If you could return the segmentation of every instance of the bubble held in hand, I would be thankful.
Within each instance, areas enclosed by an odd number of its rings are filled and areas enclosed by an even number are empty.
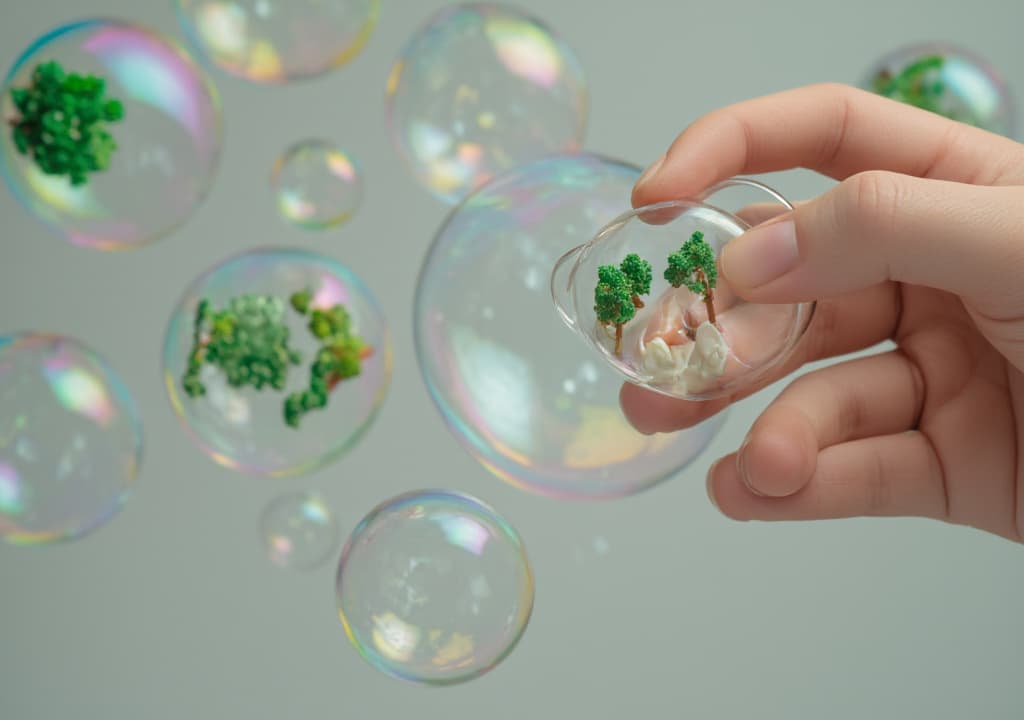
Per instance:
[[[110,20],[87,20],[64,25],[38,39],[18,57],[3,83],[0,111],[4,124],[0,153],[0,167],[12,192],[34,217],[74,245],[107,250],[130,249],[161,239],[185,223],[206,196],[218,165],[222,133],[220,104],[216,89],[195,62],[174,41],[144,27]]]
[[[340,457],[360,439],[373,421],[388,390],[391,372],[391,341],[386,322],[373,294],[349,268],[325,256],[297,250],[261,249],[231,257],[205,273],[188,288],[171,317],[164,346],[164,383],[176,413],[197,445],[218,464],[247,473],[276,477],[313,471]]]
[[[332,556],[338,543],[340,533],[337,522],[328,504],[316,494],[305,492],[294,492],[282,495],[271,501],[263,511],[260,524],[265,554],[270,562],[276,566],[303,571],[313,569],[321,565]]]
[[[449,685],[474,679],[495,668],[514,648],[526,629],[533,607],[534,591],[531,567],[519,535],[503,518],[477,499],[450,491],[428,490],[404,494],[380,504],[361,521],[347,542],[338,567],[336,589],[339,617],[351,642],[367,662],[391,676],[424,684]]]
[[[11,544],[28,545],[78,539],[112,520],[123,507],[135,485],[142,456],[142,426],[137,406],[119,377],[101,356],[75,339],[40,333],[28,333],[0,338],[0,538]]]
[[[417,180],[443,201],[454,204],[484,183],[508,169],[551,155],[580,151],[588,109],[585,77],[576,55],[560,36],[538,19],[502,4],[469,3],[443,8],[419,29],[394,64],[387,84],[387,111],[393,143]]]
[[[357,163],[343,150],[323,140],[307,140],[294,144],[276,162],[272,172],[271,185],[276,197],[279,212],[284,219],[304,229],[319,230],[338,226],[346,222],[355,214],[362,200],[363,182]]]

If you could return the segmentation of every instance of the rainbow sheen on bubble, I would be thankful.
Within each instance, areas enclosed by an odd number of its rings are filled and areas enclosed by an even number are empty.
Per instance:
[[[279,214],[289,222],[304,229],[320,230],[338,226],[348,221],[358,210],[363,194],[363,183],[361,171],[351,156],[342,149],[324,140],[304,140],[290,147],[275,163],[271,177],[271,186],[276,198]]]
[[[1017,110],[1014,99],[1004,80],[988,61],[969,50],[945,43],[930,43],[903,47],[888,54],[870,68],[862,83],[865,88],[882,95],[1004,136],[1013,137],[1017,131]]]
[[[429,392],[455,438],[490,471],[515,487],[551,497],[570,499],[616,498],[642,492],[681,471],[703,451],[725,420],[722,413],[684,432],[646,436],[631,428],[617,404],[622,379],[566,329],[552,307],[548,276],[562,253],[587,240],[629,205],[630,192],[640,169],[595,155],[579,154],[547,158],[509,172],[467,198],[448,218],[435,237],[421,272],[415,297],[414,328],[417,357]]]
[[[137,479],[142,452],[142,424],[135,402],[116,373],[99,354],[74,339],[39,332],[0,337],[0,538],[13,545],[31,545],[78,539],[111,521],[126,503]]]
[[[576,152],[582,147],[588,109],[588,97],[584,73],[575,54],[562,38],[540,20],[509,6],[472,2],[445,8],[429,19],[409,41],[394,64],[387,85],[387,111],[392,142],[419,182],[445,202],[454,204],[485,182],[509,169],[553,154]]]
[[[351,269],[326,256],[298,250],[267,248],[242,253],[219,263],[192,283],[176,307],[168,325],[163,354],[165,386],[174,409],[190,437],[209,457],[222,466],[252,475],[285,476],[311,472],[337,459],[354,446],[371,425],[387,393],[391,379],[392,345],[387,323],[373,293]],[[224,372],[209,364],[203,364],[200,377],[207,391],[196,398],[186,393],[183,380],[196,339],[193,335],[199,302],[206,300],[211,310],[223,310],[236,300],[247,296],[279,307],[281,320],[287,328],[288,344],[301,355],[301,361],[289,367],[285,388],[231,387]],[[320,344],[309,329],[310,318],[295,311],[290,304],[292,294],[310,291],[310,309],[328,310],[341,304],[350,316],[352,330],[370,350],[361,361],[358,375],[340,381],[328,392],[326,406],[304,415],[298,428],[286,425],[282,411],[287,396],[308,389]]]
[[[361,52],[376,26],[381,0],[175,0],[179,21],[192,42],[210,62],[229,74],[255,83],[274,84],[318,76],[345,64]]]
[[[339,616],[348,638],[366,661],[388,675],[409,681],[433,685],[449,685],[475,679],[497,666],[515,647],[528,625],[534,600],[533,572],[518,532],[491,508],[471,496],[440,490],[426,490],[403,494],[379,505],[360,522],[346,544],[337,570],[336,593]]]
[[[38,39],[20,55],[6,76],[0,100],[0,116],[7,122],[18,115],[10,90],[27,86],[37,65],[57,60],[67,72],[98,76],[106,82],[107,96],[122,102],[125,118],[107,127],[117,145],[107,169],[90,174],[87,184],[73,186],[66,176],[45,175],[29,157],[18,153],[9,128],[4,128],[0,151],[0,167],[12,192],[33,216],[74,245],[105,250],[129,249],[151,243],[170,234],[190,218],[208,193],[218,165],[222,138],[222,120],[218,93],[206,75],[176,42],[145,27],[109,20],[89,20],[63,25]]]
[[[340,531],[335,517],[326,501],[314,493],[304,492],[292,492],[280,496],[271,501],[264,510],[260,522],[261,535],[266,556],[272,564],[279,567],[303,571],[317,568],[332,556],[340,539]]]

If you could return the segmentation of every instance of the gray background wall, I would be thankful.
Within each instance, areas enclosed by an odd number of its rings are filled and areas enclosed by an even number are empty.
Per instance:
[[[80,337],[106,354],[134,392],[144,412],[147,445],[142,476],[132,502],[112,524],[75,545],[35,548],[0,547],[0,718],[521,718],[699,717],[704,718],[1023,718],[1024,572],[1020,547],[976,532],[917,520],[869,520],[787,525],[730,522],[713,511],[704,494],[704,473],[711,460],[735,447],[775,388],[741,404],[709,451],[676,479],[641,496],[610,503],[572,504],[526,495],[493,478],[461,450],[439,421],[414,364],[409,310],[419,261],[447,210],[407,176],[382,127],[384,81],[392,60],[408,36],[442,1],[385,0],[380,22],[366,50],[349,65],[314,82],[268,89],[216,74],[228,128],[219,176],[210,198],[182,231],[150,249],[114,254],[75,249],[36,225],[8,194],[0,192],[0,330],[40,328]],[[347,459],[305,479],[274,481],[239,476],[213,465],[191,445],[173,417],[159,378],[164,322],[184,285],[218,259],[251,245],[288,243],[324,251],[348,263],[377,291],[395,332],[395,371],[391,393],[373,431]],[[717,105],[818,80],[856,81],[874,58],[908,41],[946,38],[984,53],[1024,95],[1023,8],[1018,0],[974,2],[672,2],[584,3],[577,0],[520,0],[560,31],[581,57],[593,91],[587,148],[641,164],[654,160],[684,125]],[[523,642],[498,670],[468,685],[439,690],[401,684],[366,665],[348,644],[335,613],[331,564],[307,576],[282,573],[262,559],[256,520],[266,501],[288,486],[319,488],[334,504],[346,533],[376,502],[406,489],[438,485],[471,492],[493,504],[517,526],[528,544],[537,579],[536,611]],[[340,230],[316,237],[280,223],[265,178],[281,149],[305,136],[326,136],[356,149],[366,170],[367,196],[356,218]],[[0,65],[6,67],[36,35],[77,16],[106,15],[141,21],[181,37],[169,2],[3,0],[0,15]],[[828,187],[821,179],[793,173],[773,182],[794,199]]]

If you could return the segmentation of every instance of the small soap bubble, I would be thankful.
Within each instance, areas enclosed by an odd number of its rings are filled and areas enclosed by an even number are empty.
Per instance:
[[[6,76],[0,100],[0,115],[4,125],[0,147],[0,167],[12,192],[34,217],[74,245],[107,250],[131,249],[166,237],[192,216],[211,186],[220,155],[222,131],[220,102],[215,87],[191,58],[174,41],[142,26],[107,20],[88,20],[64,25],[38,39],[20,55]]]
[[[190,39],[213,64],[231,75],[257,83],[282,83],[321,75],[345,64],[361,52],[375,28],[380,8],[380,0],[174,0],[179,20]]]
[[[579,151],[582,145],[588,107],[585,77],[576,55],[560,36],[538,19],[508,6],[471,2],[444,8],[419,29],[393,65],[387,88],[387,110],[393,143],[417,180],[442,200],[453,204],[495,176],[514,167],[549,155]]]
[[[0,538],[11,544],[26,545],[77,539],[109,522],[122,508],[134,487],[142,455],[142,426],[138,409],[122,381],[102,357],[75,339],[40,333],[27,333],[0,338]]]
[[[308,570],[318,567],[333,555],[340,539],[338,524],[328,504],[316,494],[305,492],[296,492],[283,495],[270,502],[263,512],[260,525],[266,556],[271,563],[279,567],[301,570]]]
[[[908,46],[894,51],[882,58],[869,70],[863,83],[865,88],[884,96],[1002,135],[1013,137],[1016,131],[1016,106],[1007,85],[989,62],[969,50],[944,43],[932,43]]]
[[[390,385],[392,344],[386,321],[373,294],[349,268],[328,257],[298,250],[260,249],[229,258],[205,273],[188,288],[171,316],[164,347],[164,380],[173,407],[190,436],[204,452],[220,465],[249,474],[281,476],[311,472],[342,456],[363,436],[376,416]]]
[[[565,251],[590,239],[629,204],[630,192],[641,171],[637,167],[584,153],[549,158],[512,170],[470,196],[454,210],[434,238],[419,278],[415,299],[414,335],[419,366],[432,398],[455,438],[492,473],[516,487],[547,496],[569,499],[615,498],[635,494],[665,481],[687,466],[706,448],[726,418],[723,412],[683,433],[644,435],[631,428],[617,402],[623,378],[564,327],[552,305],[549,281],[552,268]]]
[[[431,490],[407,493],[382,503],[363,519],[347,541],[337,570],[336,592],[339,614],[347,636],[364,659],[383,672],[401,679],[432,685],[449,685],[474,679],[491,670],[511,652],[524,633],[532,611],[534,592],[532,569],[517,531],[491,508],[470,496],[447,491]]]
[[[316,230],[335,227],[348,221],[356,212],[361,202],[363,193],[363,181],[358,165],[345,151],[328,142],[320,140],[306,140],[293,145],[278,159],[272,171],[271,186],[276,197],[279,212],[284,219],[302,228]]]

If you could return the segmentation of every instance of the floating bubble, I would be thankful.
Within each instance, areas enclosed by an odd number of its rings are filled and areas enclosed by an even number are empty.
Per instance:
[[[1012,137],[1016,130],[1016,109],[1010,92],[1003,80],[988,62],[970,51],[949,44],[933,43],[904,47],[885,56],[870,69],[863,83],[865,88],[884,96],[942,115],[951,119],[1007,136]]]
[[[319,566],[332,556],[338,543],[340,534],[337,522],[327,503],[315,494],[304,492],[284,494],[270,502],[264,511],[261,520],[261,532],[267,557],[276,566],[300,570],[309,570]]]
[[[327,257],[298,250],[261,249],[234,256],[209,270],[188,288],[169,321],[164,350],[164,383],[175,411],[198,446],[218,464],[250,474],[281,476],[310,472],[334,460],[352,447],[370,426],[388,390],[391,372],[391,340],[384,318],[372,293],[350,269]]]
[[[14,194],[36,218],[75,245],[108,250],[134,248],[163,238],[184,223],[207,195],[218,163],[221,141],[221,113],[217,91],[194,61],[172,40],[140,26],[106,20],[89,20],[62,26],[35,41],[16,61],[4,81],[0,110],[5,125],[0,156],[3,173]],[[97,78],[104,84],[92,89],[89,81],[69,79],[71,75]],[[15,98],[26,92],[21,108]],[[57,97],[63,107],[50,106]]]
[[[0,535],[7,543],[25,545],[77,539],[110,521],[123,507],[136,481],[142,452],[142,428],[138,409],[119,377],[100,356],[74,339],[39,333],[27,333],[0,338]]]
[[[551,278],[552,293],[561,318],[627,380],[665,395],[688,400],[704,400],[731,395],[750,388],[785,361],[807,329],[815,304],[751,304],[737,296],[719,270],[719,255],[724,244],[751,227],[742,218],[695,199],[666,202],[626,212],[607,225],[593,239],[571,250],[554,266]],[[780,211],[793,207],[768,187],[747,179],[734,179],[709,189],[707,197],[732,186],[758,188],[780,203]]]
[[[393,67],[387,84],[387,113],[393,142],[417,179],[442,200],[453,204],[496,175],[522,164],[554,154],[577,152],[582,145],[588,107],[586,80],[575,54],[558,35],[539,20],[508,6],[481,3],[450,6],[432,17],[408,43]]]
[[[305,140],[291,147],[278,159],[272,171],[271,184],[276,197],[280,214],[291,223],[307,229],[323,229],[340,225],[350,219],[359,207],[363,192],[363,182],[358,166],[346,152],[325,141],[317,140]]]
[[[433,685],[449,685],[474,679],[491,670],[512,651],[526,629],[532,609],[534,594],[532,571],[522,543],[515,529],[486,505],[469,496],[451,492],[433,490],[403,494],[379,505],[356,526],[343,551],[337,573],[336,592],[340,619],[351,642],[367,662],[393,677]]]
[[[623,497],[652,487],[683,469],[706,447],[725,419],[722,413],[685,432],[647,436],[631,428],[617,404],[622,378],[564,328],[552,306],[549,287],[550,270],[565,251],[588,240],[627,206],[640,169],[593,155],[579,154],[548,158],[507,173],[467,198],[449,217],[436,236],[423,266],[416,291],[414,322],[416,350],[423,377],[437,407],[457,440],[491,472],[514,486],[548,496],[574,499]]]
[[[380,0],[174,0],[179,19],[189,38],[211,62],[229,74],[258,83],[279,83],[321,75],[348,62],[362,50],[373,31],[379,14]]]

